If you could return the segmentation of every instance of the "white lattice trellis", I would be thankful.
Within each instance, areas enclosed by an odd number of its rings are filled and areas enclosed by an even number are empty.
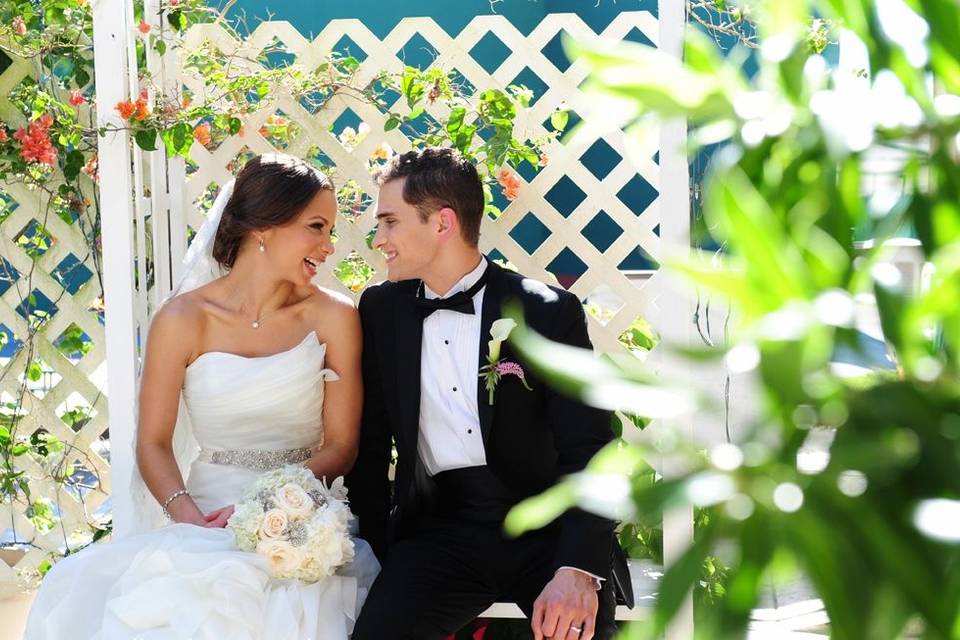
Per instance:
[[[104,395],[106,348],[106,336],[99,314],[101,292],[98,264],[87,237],[93,221],[78,212],[61,211],[46,192],[17,183],[2,184],[10,212],[0,225],[0,274],[5,290],[0,297],[0,322],[7,339],[7,356],[0,361],[0,397],[5,415],[21,414],[14,428],[17,436],[26,437],[42,429],[66,443],[64,465],[72,464],[94,488],[73,494],[49,479],[50,471],[28,456],[20,456],[16,464],[29,478],[33,498],[51,500],[61,522],[47,533],[38,532],[26,515],[28,504],[0,502],[0,540],[19,549],[6,554],[6,562],[0,562],[0,598],[17,592],[19,570],[32,571],[47,558],[47,552],[79,542],[71,539],[75,531],[90,530],[84,526],[108,496],[111,486],[105,438],[108,426],[107,402]],[[35,70],[29,61],[14,57],[0,77],[0,118],[10,126],[25,126],[26,118],[11,101],[11,94],[22,82],[34,80]],[[66,332],[82,335],[89,350],[85,354],[57,348]],[[42,368],[41,380],[27,383],[24,394],[23,375],[31,361]],[[81,188],[89,203],[95,196],[94,184],[84,176]],[[76,421],[77,409],[90,417]],[[82,118],[89,116],[87,105],[80,107]]]
[[[659,189],[659,169],[652,157],[639,163],[625,159],[628,151],[621,131],[598,135],[582,135],[551,145],[549,165],[534,176],[497,220],[486,218],[482,231],[482,250],[497,250],[526,274],[548,280],[552,278],[546,267],[567,248],[587,266],[570,289],[584,299],[603,285],[623,304],[605,323],[593,323],[592,334],[600,350],[619,349],[617,338],[638,315],[655,322],[658,315],[651,293],[657,278],[646,282],[641,293],[617,266],[639,246],[656,261],[660,253],[656,228],[661,223],[657,198],[642,211],[633,211],[616,195],[637,175],[654,188]],[[582,101],[578,87],[587,72],[576,62],[561,73],[541,50],[562,30],[580,40],[605,39],[619,40],[635,28],[654,43],[658,38],[656,18],[648,12],[623,12],[600,34],[595,33],[574,14],[550,14],[526,37],[502,16],[479,16],[453,38],[429,18],[404,18],[383,40],[377,38],[358,20],[333,20],[314,40],[307,40],[286,22],[263,22],[244,41],[238,41],[217,25],[195,25],[186,36],[188,48],[207,42],[252,71],[263,70],[250,59],[278,39],[307,71],[326,60],[327,53],[346,35],[367,54],[356,75],[359,86],[372,81],[381,70],[402,71],[404,62],[397,55],[416,34],[430,42],[438,54],[432,65],[457,70],[473,87],[505,87],[526,67],[538,75],[548,87],[530,108],[517,116],[517,133],[536,136],[547,132],[543,124],[560,103],[575,105]],[[213,183],[219,184],[231,178],[230,164],[242,150],[260,153],[275,150],[269,141],[257,132],[268,117],[280,111],[301,130],[284,152],[305,156],[315,146],[335,164],[338,184],[354,179],[367,194],[377,193],[365,161],[383,141],[399,152],[412,148],[409,140],[400,130],[382,131],[389,114],[365,102],[339,94],[313,115],[292,96],[281,96],[265,105],[245,122],[245,134],[227,139],[212,152],[195,143],[191,155],[199,167],[189,178],[182,200],[186,222],[196,229],[202,222],[202,211],[193,205]],[[374,225],[374,203],[356,221],[340,225],[339,257],[355,251],[379,272],[384,264],[379,253],[368,248],[364,240]],[[371,127],[371,133],[354,149],[345,148],[329,129],[348,109]],[[485,36],[492,33],[512,51],[491,75],[468,52]],[[566,218],[543,197],[563,178],[571,180],[586,196]],[[623,232],[601,252],[581,232],[602,210]],[[530,255],[509,234],[531,213],[550,233]],[[600,139],[620,158],[601,180],[585,167],[580,158]],[[202,99],[204,86],[201,78],[184,75],[181,82]],[[445,107],[437,102],[426,111],[436,118],[443,119]],[[329,287],[343,288],[329,270],[323,280]],[[408,109],[401,99],[391,109],[404,114]]]

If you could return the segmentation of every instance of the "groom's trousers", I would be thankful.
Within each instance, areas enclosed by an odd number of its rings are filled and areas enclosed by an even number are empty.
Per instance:
[[[422,518],[414,532],[392,546],[383,568],[364,605],[352,638],[356,640],[429,640],[445,638],[473,620],[491,604],[498,601],[515,602],[529,618],[535,601],[555,571],[554,557],[559,539],[559,526],[551,525],[516,538],[509,538],[502,531],[501,524],[509,505],[502,500],[484,466],[438,474],[439,506],[434,514]],[[600,592],[595,638],[606,640],[615,634],[614,616],[615,604],[611,581],[606,579]]]

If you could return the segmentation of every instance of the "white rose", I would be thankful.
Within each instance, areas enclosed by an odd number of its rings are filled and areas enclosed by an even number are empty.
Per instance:
[[[500,355],[500,347],[502,342],[508,338],[512,330],[517,326],[515,321],[509,318],[503,318],[495,321],[491,324],[490,332],[492,339],[488,344],[489,348],[489,355],[492,360],[498,360]]]
[[[278,507],[287,513],[290,518],[298,518],[306,516],[313,510],[314,506],[313,502],[309,495],[298,485],[290,483],[283,486],[277,491],[275,497]]]
[[[267,558],[271,572],[275,576],[289,573],[294,571],[299,567],[301,560],[301,555],[296,548],[285,541],[279,540],[263,540],[257,546],[256,552]]]
[[[288,525],[288,518],[286,514],[279,509],[271,509],[264,514],[260,527],[260,533],[267,538],[277,538],[284,534]]]

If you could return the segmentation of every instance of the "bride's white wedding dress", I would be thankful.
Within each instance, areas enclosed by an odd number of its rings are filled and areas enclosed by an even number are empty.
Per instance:
[[[124,639],[346,640],[379,567],[368,545],[357,539],[355,561],[334,576],[314,584],[270,579],[263,556],[237,550],[230,530],[204,528],[187,524],[175,524],[87,549],[58,563],[46,576],[31,611],[25,636],[27,640],[74,638],[104,640]],[[202,452],[190,468],[186,486],[203,512],[236,503],[262,470],[223,463],[231,461],[256,466],[256,461],[275,458],[263,452],[293,451],[314,446],[321,440],[324,379],[335,379],[336,373],[324,368],[325,347],[312,331],[301,343],[287,351],[263,357],[247,357],[221,352],[205,353],[187,367],[182,395]]]

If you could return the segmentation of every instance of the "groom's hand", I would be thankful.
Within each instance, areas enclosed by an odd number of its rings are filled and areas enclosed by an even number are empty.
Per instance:
[[[552,639],[558,640],[578,638],[588,640],[593,637],[598,604],[598,597],[592,577],[582,572],[568,568],[560,568],[534,603],[531,625],[535,640]]]
[[[228,506],[218,509],[209,513],[204,516],[206,523],[204,526],[208,528],[224,528],[235,509],[235,505],[228,505]]]

